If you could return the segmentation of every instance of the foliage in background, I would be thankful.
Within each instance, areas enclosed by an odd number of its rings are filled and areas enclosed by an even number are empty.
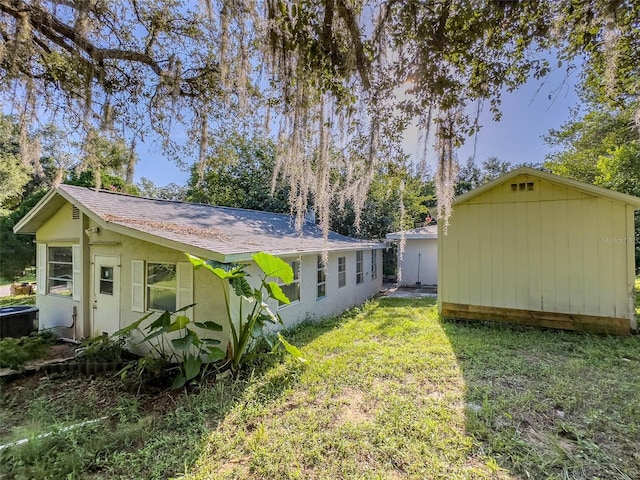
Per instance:
[[[14,279],[20,276],[27,267],[35,265],[35,236],[29,235],[14,235],[13,228],[45,194],[47,190],[40,190],[24,200],[18,208],[5,217],[0,217],[0,276],[10,279]]]
[[[402,230],[411,229],[423,224],[429,211],[435,216],[435,189],[433,180],[420,177],[412,173],[407,165],[397,165],[393,163],[388,163],[385,168],[380,168],[373,177],[360,216],[360,224],[356,226],[354,206],[351,201],[347,201],[342,205],[336,203],[332,204],[331,220],[330,225],[332,230],[342,234],[358,238],[379,240],[385,238],[386,233]]]
[[[26,267],[35,265],[35,238],[30,235],[13,235],[13,228],[20,220],[44,195],[49,188],[63,182],[75,185],[92,187],[99,185],[106,189],[133,194],[139,193],[135,186],[124,177],[132,176],[137,156],[119,139],[108,138],[94,133],[86,144],[78,145],[71,132],[52,124],[44,125],[31,135],[35,145],[32,159],[25,158],[19,146],[21,132],[16,118],[0,114],[0,277],[15,279]],[[84,163],[83,157],[92,157]],[[98,181],[95,172],[101,172]],[[82,168],[86,162],[87,168]]]
[[[290,213],[289,188],[278,184],[272,194],[271,189],[271,181],[273,177],[276,160],[275,144],[266,138],[253,137],[249,138],[236,134],[228,137],[226,142],[217,144],[215,152],[206,160],[205,164],[192,167],[186,194],[186,200],[194,202],[278,213]]]
[[[550,131],[545,141],[558,150],[548,155],[544,167],[556,174],[631,195],[640,196],[640,141],[636,127],[635,113],[637,105],[619,109],[607,109],[605,105],[592,101],[589,111],[580,118],[567,122],[559,129]],[[636,268],[640,270],[640,212],[635,212],[635,246]]]
[[[178,201],[187,201],[187,187],[175,184],[176,183],[170,183],[164,186],[159,186],[147,178],[143,176],[136,185],[136,186],[142,197],[154,198]]]
[[[298,215],[303,215],[311,198],[327,219],[336,185],[326,171],[334,163],[350,175],[348,188],[341,190],[353,203],[357,218],[371,180],[370,173],[396,150],[408,125],[416,123],[425,143],[433,141],[439,164],[435,176],[439,207],[448,218],[454,192],[456,148],[480,128],[478,116],[484,105],[498,120],[503,92],[515,90],[532,78],[541,79],[555,67],[578,72],[581,82],[594,90],[599,100],[617,106],[639,97],[640,34],[637,27],[640,10],[639,2],[617,1],[540,0],[535,2],[446,0],[441,2],[315,0],[303,2],[276,0],[177,2],[171,0],[99,2],[0,0],[0,26],[5,33],[0,65],[0,91],[8,107],[20,113],[22,132],[45,116],[89,138],[96,132],[117,131],[134,140],[154,135],[165,152],[180,160],[195,158],[204,163],[218,134],[245,120],[269,125],[274,117],[278,148],[277,170],[288,181]],[[28,136],[21,134],[21,143],[28,143]]]

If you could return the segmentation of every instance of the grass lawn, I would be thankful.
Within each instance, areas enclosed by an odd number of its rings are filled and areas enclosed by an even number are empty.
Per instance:
[[[0,297],[0,307],[10,306],[17,305],[35,305],[35,295],[17,295],[11,296]]]
[[[301,348],[309,362],[303,364],[291,358],[265,354],[256,358],[251,371],[240,378],[204,387],[189,394],[164,391],[160,394],[124,392],[117,377],[33,377],[4,386],[0,406],[0,443],[53,430],[87,419],[108,416],[106,420],[0,452],[0,478],[166,478],[178,475],[191,479],[273,478],[328,479],[349,478],[388,479],[573,478],[640,479],[640,337],[610,337],[509,326],[443,322],[430,299],[380,299],[346,316],[296,328],[286,336]]]

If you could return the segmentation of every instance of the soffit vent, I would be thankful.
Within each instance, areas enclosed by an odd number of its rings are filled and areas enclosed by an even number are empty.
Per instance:
[[[533,191],[534,189],[534,182],[522,182],[520,183],[512,183],[511,186],[511,190],[512,192],[525,191]]]
[[[80,213],[79,209],[75,206],[73,206],[72,209],[72,219],[74,220],[78,220],[80,217]]]

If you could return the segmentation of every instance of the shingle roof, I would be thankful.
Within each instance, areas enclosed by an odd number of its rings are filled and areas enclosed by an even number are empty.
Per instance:
[[[138,232],[156,237],[160,244],[164,240],[217,253],[223,256],[249,254],[260,251],[281,255],[305,252],[319,252],[325,250],[341,250],[376,245],[377,243],[367,242],[330,232],[325,242],[321,229],[313,224],[305,224],[301,232],[296,231],[292,217],[288,215],[176,201],[153,199],[106,191],[67,185],[61,185],[55,190],[105,228],[123,227],[133,236]]]
[[[403,237],[406,239],[437,239],[438,235],[438,225],[429,225],[421,227],[404,231],[390,233],[386,235],[386,239],[393,240],[397,240]]]

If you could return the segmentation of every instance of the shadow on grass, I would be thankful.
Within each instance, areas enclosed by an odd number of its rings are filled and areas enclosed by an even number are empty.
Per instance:
[[[527,478],[618,479],[640,478],[640,409],[635,399],[640,398],[640,338],[601,336],[585,333],[549,330],[498,323],[448,320],[439,320],[454,350],[466,385],[465,412],[467,433],[475,439],[478,450],[496,459],[499,465]]]

